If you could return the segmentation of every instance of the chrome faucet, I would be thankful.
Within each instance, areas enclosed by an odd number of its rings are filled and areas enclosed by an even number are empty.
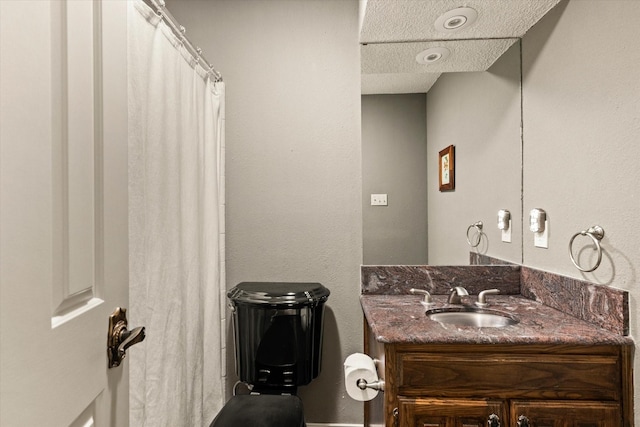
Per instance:
[[[462,303],[461,298],[463,296],[467,296],[469,295],[467,291],[464,287],[457,286],[457,287],[452,288],[449,296],[448,303],[451,304],[460,304]]]

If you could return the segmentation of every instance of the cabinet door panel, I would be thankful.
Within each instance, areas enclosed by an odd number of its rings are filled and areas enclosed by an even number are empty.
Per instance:
[[[502,400],[471,399],[439,399],[417,398],[407,398],[399,397],[399,413],[400,427],[485,427],[490,414],[497,414],[502,420],[506,420],[506,406]]]
[[[525,415],[529,421],[529,427],[619,427],[622,423],[621,411],[619,404],[611,402],[568,401],[512,401],[511,406],[511,425],[517,426],[517,418],[521,415]]]
[[[608,400],[618,400],[620,396],[620,364],[617,355],[555,355],[491,353],[487,354],[429,353],[407,353],[399,355],[398,386],[402,394],[409,395],[418,392],[427,395],[447,396],[456,398],[469,396],[469,390],[473,390],[475,397],[487,397],[502,398],[506,389],[511,396],[524,399],[542,398]]]

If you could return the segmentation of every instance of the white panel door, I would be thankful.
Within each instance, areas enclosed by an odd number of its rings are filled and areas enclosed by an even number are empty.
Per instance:
[[[42,426],[128,426],[128,363],[113,369],[107,368],[107,339],[108,315],[118,306],[128,306],[126,16],[126,1],[57,0],[51,1],[0,0],[0,398],[0,423],[1,427]]]

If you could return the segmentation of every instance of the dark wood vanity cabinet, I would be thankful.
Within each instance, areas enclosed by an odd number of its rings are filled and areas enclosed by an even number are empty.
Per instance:
[[[365,352],[379,360],[379,370],[385,381],[385,391],[372,401],[365,403],[365,425],[395,427],[507,427],[633,427],[632,380],[632,345],[496,344],[409,344],[401,343],[383,344],[371,339],[371,333],[367,330]],[[493,414],[500,424],[491,424],[489,418]]]

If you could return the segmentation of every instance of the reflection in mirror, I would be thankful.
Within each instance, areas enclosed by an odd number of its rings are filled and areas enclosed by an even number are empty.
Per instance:
[[[363,200],[363,263],[371,265],[411,264],[416,265],[427,264],[427,191],[426,97],[422,94],[370,95],[362,96],[362,146]],[[387,193],[387,206],[378,206],[370,204],[370,194]]]
[[[363,264],[393,264],[468,265],[470,252],[476,252],[513,263],[522,263],[522,186],[521,99],[520,42],[513,45],[487,72],[442,74],[427,94],[383,95],[367,95],[362,97],[363,217]],[[438,184],[438,152],[450,145],[455,145],[455,191],[440,192]],[[468,227],[477,221],[485,223],[481,243],[475,250],[468,245],[465,233]],[[511,211],[511,242],[498,227],[498,213],[501,209]],[[388,206],[371,206],[370,194],[388,194]]]

